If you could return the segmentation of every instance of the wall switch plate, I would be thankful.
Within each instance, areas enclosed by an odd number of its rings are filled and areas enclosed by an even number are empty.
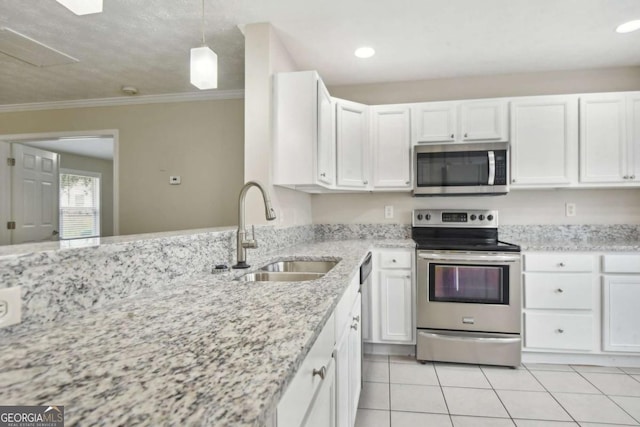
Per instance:
[[[392,205],[386,205],[384,211],[385,220],[386,219],[392,219],[394,216],[394,209]]]
[[[181,176],[170,176],[170,180],[169,181],[170,185],[177,185],[181,184]]]
[[[21,286],[9,288],[0,288],[0,328],[20,323],[21,321]]]
[[[566,203],[565,206],[565,213],[567,217],[571,217],[576,216],[576,204],[574,203]]]

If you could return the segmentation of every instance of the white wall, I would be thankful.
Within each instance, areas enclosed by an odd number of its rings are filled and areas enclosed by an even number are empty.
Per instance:
[[[258,180],[266,185],[271,194],[277,215],[276,224],[281,225],[307,224],[311,223],[311,199],[308,194],[272,186],[272,74],[278,72],[297,71],[297,67],[269,23],[248,25],[245,29],[245,118],[244,181]],[[255,224],[266,223],[263,202],[258,191],[253,188],[247,195],[246,223]]]

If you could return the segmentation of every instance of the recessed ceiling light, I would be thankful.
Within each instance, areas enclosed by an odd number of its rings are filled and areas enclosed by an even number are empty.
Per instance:
[[[370,47],[361,47],[357,49],[356,49],[354,53],[356,57],[361,58],[368,58],[372,57],[375,53],[374,49]]]
[[[620,25],[616,28],[616,32],[621,33],[627,33],[640,29],[640,20],[633,20]]]

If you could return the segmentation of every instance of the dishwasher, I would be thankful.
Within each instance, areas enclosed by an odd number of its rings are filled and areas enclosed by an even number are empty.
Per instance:
[[[371,303],[371,285],[372,278],[371,274],[373,265],[372,260],[372,253],[369,252],[360,266],[360,286],[359,291],[361,294],[361,317],[362,332],[361,343],[361,369],[364,370],[363,356],[364,358],[364,342],[371,339],[371,321],[370,317]],[[361,375],[361,381],[364,386],[364,375]]]

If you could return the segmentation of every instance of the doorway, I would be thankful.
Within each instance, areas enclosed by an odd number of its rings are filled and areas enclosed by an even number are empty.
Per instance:
[[[46,241],[65,240],[118,235],[118,156],[118,134],[116,130],[94,131],[0,136],[0,154],[8,161],[0,163],[0,244],[32,243]]]

